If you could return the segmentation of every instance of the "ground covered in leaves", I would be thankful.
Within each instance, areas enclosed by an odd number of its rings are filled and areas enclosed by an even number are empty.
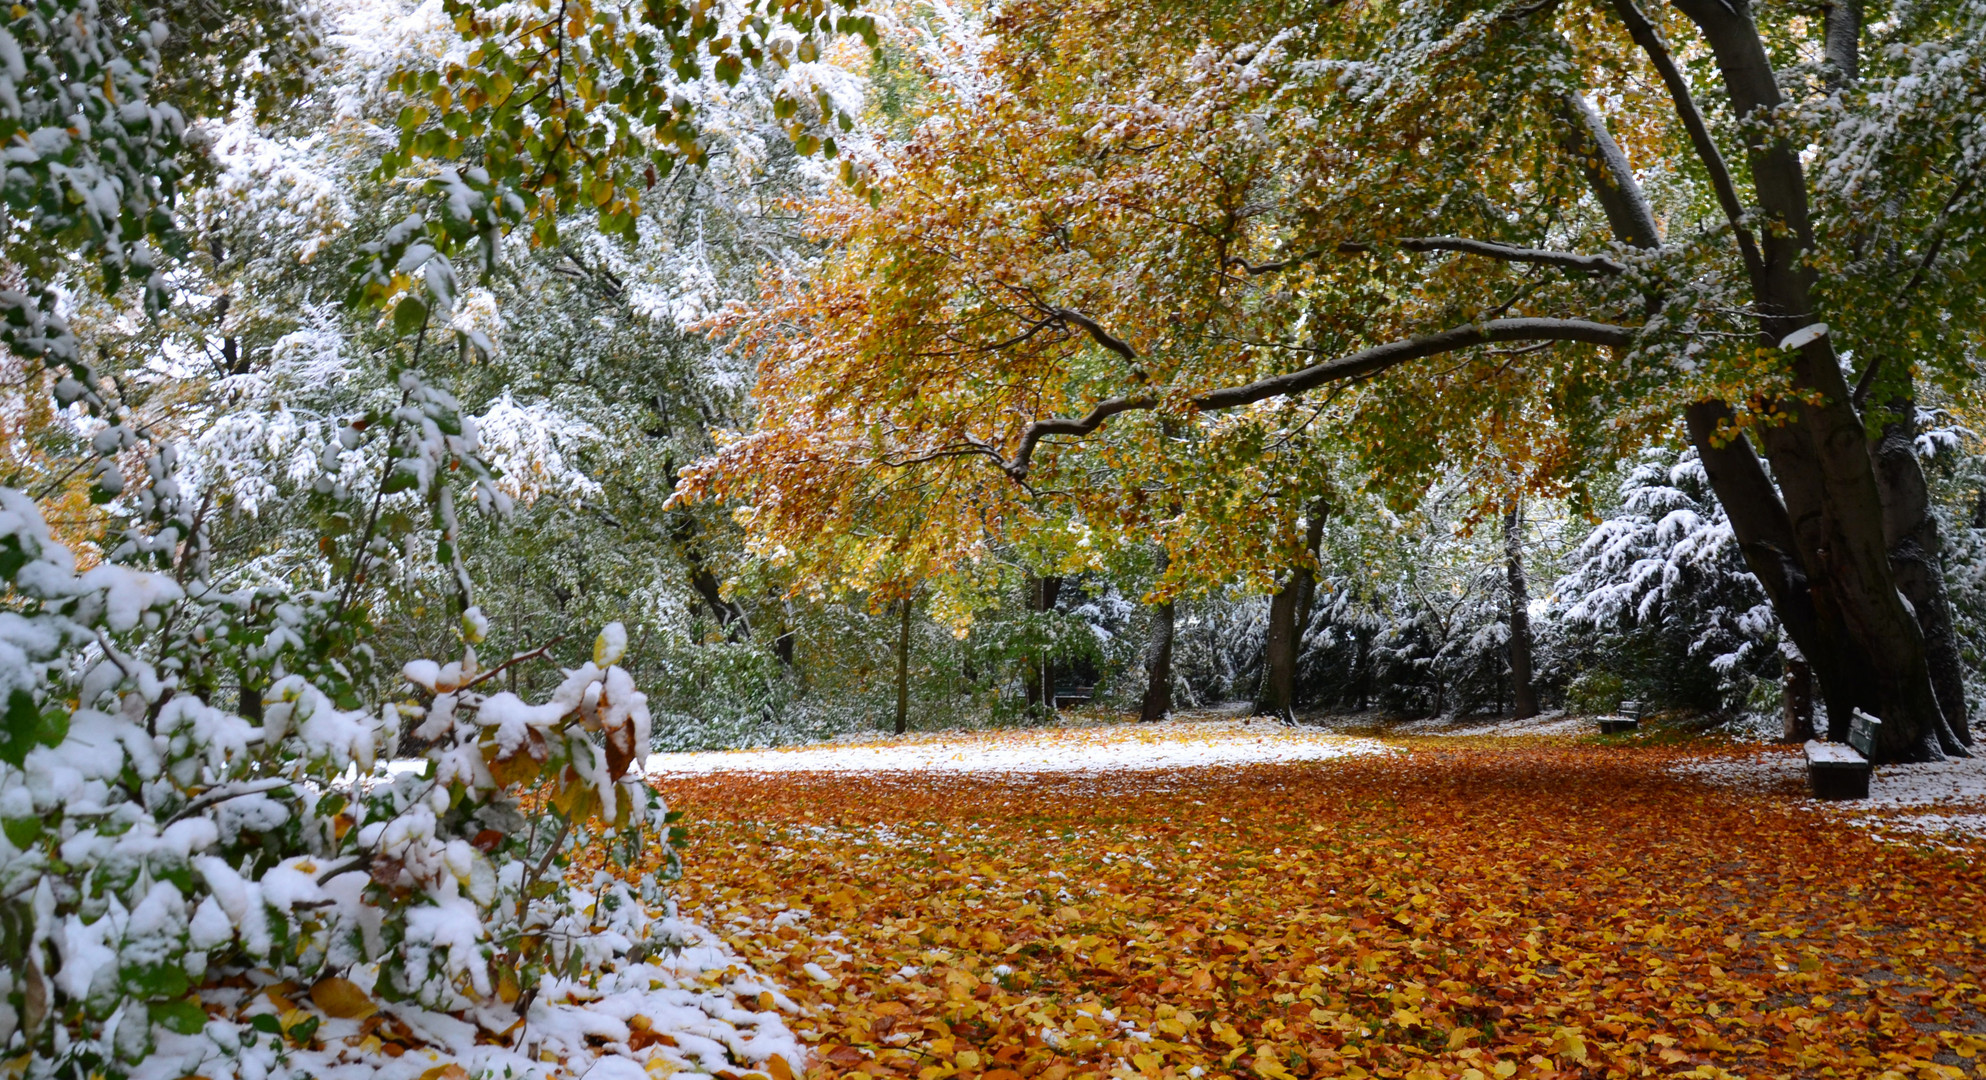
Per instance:
[[[808,1009],[793,1024],[815,1046],[810,1076],[1082,1080],[1086,1077],[1253,1077],[1846,1076],[1986,1076],[1986,884],[1973,838],[1917,844],[1856,829],[1780,790],[1723,786],[1677,767],[1706,748],[1605,745],[1562,739],[1411,739],[1330,760],[1084,773],[722,772],[659,781],[691,825],[681,902]]]

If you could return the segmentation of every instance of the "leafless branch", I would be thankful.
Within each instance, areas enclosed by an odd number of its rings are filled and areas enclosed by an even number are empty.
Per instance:
[[[1519,247],[1494,242],[1456,237],[1438,236],[1405,238],[1397,241],[1398,246],[1410,251],[1457,251],[1507,261],[1560,267],[1590,273],[1617,275],[1626,271],[1626,266],[1606,256]]]
[[[1710,134],[1685,78],[1677,66],[1659,32],[1634,0],[1613,0],[1614,6],[1631,36],[1647,55],[1669,91],[1678,114],[1699,157],[1703,162],[1720,205],[1732,229],[1748,268],[1755,276],[1763,272],[1764,264],[1755,239],[1744,221],[1744,212],[1729,170]]]
[[[569,635],[559,635],[532,649],[514,654],[507,660],[463,685],[462,689],[469,689],[489,680],[516,664],[547,655],[553,646],[565,639]]]
[[[1577,319],[1515,318],[1468,324],[1426,335],[1388,343],[1281,375],[1242,385],[1207,392],[1192,399],[1195,405],[1204,410],[1233,408],[1280,396],[1294,396],[1329,382],[1371,374],[1408,361],[1494,342],[1531,341],[1576,341],[1624,348],[1633,341],[1633,331],[1625,327]]]
[[[1296,396],[1327,383],[1369,376],[1412,360],[1498,342],[1579,342],[1624,348],[1633,342],[1634,331],[1626,327],[1578,319],[1514,318],[1473,323],[1377,346],[1278,376],[1203,393],[1191,399],[1193,406],[1206,411],[1234,408],[1281,396]],[[1030,467],[1032,455],[1042,438],[1052,435],[1086,436],[1118,413],[1156,408],[1159,402],[1151,395],[1107,399],[1082,417],[1055,417],[1028,424],[1013,458],[1002,466],[1009,476],[1022,481]]]
[[[1018,479],[1028,472],[1032,454],[1042,438],[1051,435],[1086,435],[1094,431],[1107,419],[1122,412],[1155,408],[1159,400],[1153,396],[1110,398],[1094,407],[1090,413],[1081,418],[1059,417],[1031,422],[1023,431],[1020,443],[1011,462],[1006,465],[1006,472]]]
[[[1256,276],[1278,272],[1316,257],[1322,253],[1322,249],[1316,249],[1300,255],[1280,260],[1259,264],[1252,264],[1247,260],[1238,256],[1229,256],[1224,263],[1225,268],[1239,267],[1251,276]]]
[[[1096,322],[1084,314],[1068,308],[1052,308],[1052,313],[1055,319],[1082,329],[1101,346],[1135,363],[1138,358],[1137,353],[1128,344],[1111,334]]]

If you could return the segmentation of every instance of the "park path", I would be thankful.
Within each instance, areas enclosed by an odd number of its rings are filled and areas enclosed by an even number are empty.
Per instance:
[[[1986,1076],[1986,887],[1975,838],[1877,835],[1802,803],[1780,764],[1728,745],[1622,746],[1569,738],[1368,739],[1316,736],[1312,761],[1262,742],[1261,760],[1138,767],[1133,751],[1097,752],[1098,768],[972,770],[973,739],[1010,750],[1030,735],[948,736],[945,768],[754,771],[697,768],[656,780],[690,825],[680,903],[801,1003],[794,1025],[813,1045],[812,1076],[1023,1079],[1219,1077],[1884,1076]],[[1098,745],[1149,734],[1127,728],[1047,737]],[[1204,739],[1239,743],[1275,735],[1224,721]]]

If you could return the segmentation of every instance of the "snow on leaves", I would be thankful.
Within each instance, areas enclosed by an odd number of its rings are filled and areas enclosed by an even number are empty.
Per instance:
[[[639,964],[647,954],[677,944],[648,915],[656,888],[568,878],[564,861],[587,842],[621,862],[651,856],[667,875],[675,866],[667,807],[629,766],[650,737],[645,698],[616,663],[627,639],[617,624],[543,705],[478,690],[493,674],[475,656],[487,622],[473,607],[463,619],[460,659],[406,664],[411,695],[366,704],[351,671],[363,655],[332,653],[346,608],[325,596],[249,588],[232,594],[203,581],[105,563],[80,574],[26,495],[0,487],[0,562],[9,610],[0,616],[0,940],[19,963],[0,973],[0,1041],[28,1051],[32,1076],[76,1069],[111,1076],[175,1076],[258,1061],[265,1073],[293,1050],[312,1051],[323,1015],[292,1016],[271,1030],[254,1019],[258,1008],[311,986],[320,1014],[349,1015],[351,994],[397,1015],[466,1014],[497,1035],[530,1018],[590,999],[564,980],[606,977],[608,996],[678,985]],[[408,723],[426,749],[416,768],[384,769]],[[235,671],[243,701],[235,712],[213,704],[215,669]],[[435,1015],[427,1043],[451,1044],[431,1032],[474,1025]]]

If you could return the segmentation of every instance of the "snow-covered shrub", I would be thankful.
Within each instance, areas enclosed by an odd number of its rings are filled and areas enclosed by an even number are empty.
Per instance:
[[[389,667],[371,652],[360,581],[391,579],[396,548],[431,513],[441,561],[461,566],[451,551],[456,477],[491,511],[502,505],[453,400],[407,374],[402,407],[346,428],[325,450],[318,495],[330,516],[372,513],[323,589],[221,585],[205,580],[197,513],[188,528],[164,455],[152,455],[142,495],[164,527],[131,534],[112,550],[127,560],[80,569],[25,493],[0,487],[0,700],[0,955],[0,1044],[35,1076],[174,1076],[268,1065],[313,1047],[318,1015],[255,1016],[304,991],[327,1016],[352,1017],[394,1002],[446,1014],[501,1009],[521,1018],[535,996],[566,978],[610,971],[661,945],[637,896],[611,877],[576,884],[563,870],[576,844],[602,845],[623,864],[641,857],[672,871],[667,807],[634,766],[651,741],[646,700],[618,661],[627,641],[618,623],[601,632],[592,655],[538,702],[494,689],[476,649],[488,625],[478,608],[464,606],[459,655]],[[385,465],[364,497],[342,489],[343,459],[371,441]],[[405,725],[428,748],[419,762],[388,764]]]

